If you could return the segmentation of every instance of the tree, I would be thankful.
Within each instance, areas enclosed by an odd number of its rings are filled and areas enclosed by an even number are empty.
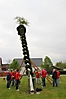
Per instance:
[[[43,63],[42,62],[41,67],[46,69],[48,71],[52,70],[53,63],[52,63],[50,58],[47,56],[46,56]]]
[[[56,65],[57,67],[62,68],[60,69],[66,68],[66,63],[64,63],[61,61],[59,62],[57,62]]]
[[[19,65],[19,63],[15,58],[9,66],[10,69],[14,69],[12,70],[18,69]]]

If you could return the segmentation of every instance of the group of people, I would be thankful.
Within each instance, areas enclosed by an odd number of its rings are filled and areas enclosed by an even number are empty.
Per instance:
[[[17,91],[19,91],[19,87],[21,75],[18,69],[16,70],[10,70],[12,71],[9,70],[6,78],[7,80],[7,88],[10,89],[10,87],[15,85],[16,92]]]
[[[36,83],[40,83],[41,82],[40,79],[41,76],[42,80],[42,87],[46,86],[46,82],[45,79],[48,74],[46,70],[47,69],[42,69],[40,72],[37,68],[35,73],[36,75]]]
[[[40,73],[37,69],[36,72],[36,80],[38,84],[40,81],[40,75],[42,79],[42,87],[45,87],[46,85],[46,77],[49,82],[48,73],[46,70],[47,69],[42,69]],[[54,86],[58,87],[60,80],[60,71],[56,69],[53,69],[52,74],[52,84],[53,88]]]
[[[20,91],[19,90],[20,79],[22,75],[20,73],[18,69],[16,70],[11,70],[10,72],[10,69],[7,75],[7,88],[10,89],[10,87],[15,85],[15,87],[16,91]],[[46,79],[48,76],[48,71],[47,73],[46,69],[43,69],[40,71],[36,69],[35,73],[36,77],[36,79],[37,83],[41,83],[40,78],[41,76],[42,80],[42,87],[45,87],[46,85]],[[54,86],[58,87],[60,80],[60,74],[59,70],[55,69],[53,69],[52,74],[52,84],[53,88]]]

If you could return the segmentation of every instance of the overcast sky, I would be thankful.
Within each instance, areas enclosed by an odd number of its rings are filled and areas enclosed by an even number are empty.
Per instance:
[[[26,35],[27,42],[30,55],[31,58],[36,57],[45,58],[45,56],[48,56],[54,64],[59,61],[61,61],[66,62],[66,0],[0,0],[0,56],[3,60],[3,62],[8,62],[6,61],[11,60],[16,57],[23,57],[22,48],[20,38],[17,33],[16,27],[18,26],[18,25],[14,19],[17,16],[23,17],[28,20],[30,24],[29,27],[26,27],[27,30]]]

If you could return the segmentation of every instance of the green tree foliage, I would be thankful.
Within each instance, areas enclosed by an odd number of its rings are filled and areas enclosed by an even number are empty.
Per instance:
[[[43,63],[41,64],[41,68],[44,68],[48,71],[52,70],[53,63],[52,63],[50,58],[47,56],[46,56]]]
[[[25,18],[17,16],[17,17],[14,18],[16,19],[18,24],[20,25],[24,25],[29,26],[29,23]]]
[[[10,69],[14,69],[12,70],[18,69],[19,65],[19,63],[15,58],[9,66]]]
[[[61,61],[62,62],[58,62],[57,61],[56,66],[62,68],[60,69],[66,68],[66,63],[64,63]]]

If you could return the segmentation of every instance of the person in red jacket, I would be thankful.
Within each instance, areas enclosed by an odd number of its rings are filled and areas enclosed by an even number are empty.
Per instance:
[[[21,76],[19,70],[17,69],[15,77],[16,81],[16,91],[19,91],[19,87],[20,79]]]
[[[36,79],[37,83],[40,83],[40,74],[38,70],[37,69],[35,73],[36,75]]]
[[[46,82],[45,79],[48,73],[47,73],[46,69],[42,69],[42,73],[41,71],[42,77],[42,85],[43,87],[46,86]]]
[[[12,86],[14,86],[15,80],[15,70],[12,70],[11,74],[12,78],[12,82],[11,80],[12,83]]]
[[[58,70],[56,70],[57,74],[57,85],[59,85],[60,79],[60,71]]]

